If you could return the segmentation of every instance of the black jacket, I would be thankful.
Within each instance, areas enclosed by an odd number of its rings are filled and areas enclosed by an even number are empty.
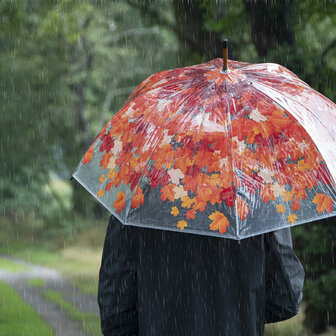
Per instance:
[[[102,332],[106,336],[129,336],[133,335],[148,336],[205,336],[234,335],[259,336],[264,334],[264,324],[290,318],[297,313],[302,299],[302,291],[304,276],[303,268],[293,251],[290,230],[286,229],[240,241],[183,233],[125,226],[120,223],[115,217],[111,216],[107,231],[99,276],[98,300],[100,311]]]

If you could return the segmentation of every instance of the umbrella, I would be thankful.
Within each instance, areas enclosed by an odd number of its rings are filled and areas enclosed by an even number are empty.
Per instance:
[[[207,63],[164,71],[152,75],[138,86],[118,113],[112,117],[98,135],[81,160],[72,176],[124,224],[160,229],[239,239],[319,219],[336,215],[336,105],[312,88],[283,66],[271,63],[253,64],[227,60],[225,48],[224,59],[215,59]]]

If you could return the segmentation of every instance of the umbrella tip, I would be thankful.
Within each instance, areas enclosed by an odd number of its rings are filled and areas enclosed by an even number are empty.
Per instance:
[[[223,73],[228,72],[228,41],[229,40],[225,39],[222,41],[223,53],[223,67],[221,72]]]

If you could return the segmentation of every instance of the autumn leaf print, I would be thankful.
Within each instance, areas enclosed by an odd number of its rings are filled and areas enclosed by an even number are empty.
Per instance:
[[[297,217],[295,214],[290,214],[287,219],[288,221],[288,223],[292,223],[293,225],[296,221]]]
[[[122,192],[117,193],[117,198],[116,200],[113,204],[113,206],[118,210],[115,212],[120,213],[120,211],[124,208],[125,204],[125,195],[124,191],[120,191]]]
[[[317,193],[312,202],[315,204],[317,204],[317,206],[316,210],[320,213],[326,211],[330,213],[332,211],[334,202],[331,198],[323,193]]]
[[[179,213],[179,211],[177,207],[175,206],[171,208],[171,210],[170,214],[172,214],[175,218]]]
[[[275,207],[277,208],[277,212],[282,213],[284,213],[285,209],[285,207],[281,204],[279,204]]]
[[[132,200],[132,208],[136,208],[140,206],[140,204],[143,205],[144,201],[144,195],[141,188],[138,185],[137,187]]]
[[[186,226],[187,228],[187,222],[183,220],[179,221],[178,220],[177,228],[179,228],[183,231]]]
[[[222,234],[226,232],[227,227],[229,227],[229,222],[226,216],[222,213],[218,211],[216,211],[210,215],[209,218],[212,222],[210,225],[210,230],[214,231],[219,230],[219,233]]]

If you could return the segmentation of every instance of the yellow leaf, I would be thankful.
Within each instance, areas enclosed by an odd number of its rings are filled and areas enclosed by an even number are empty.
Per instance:
[[[183,220],[182,221],[178,221],[177,227],[181,229],[182,230],[184,230],[185,227],[187,227],[187,222]]]
[[[103,196],[104,194],[104,190],[102,189],[100,189],[97,194],[99,198]]]
[[[293,198],[294,191],[293,190],[291,191],[287,191],[287,190],[283,192],[282,195],[284,199],[285,202],[291,202]]]
[[[171,209],[173,210],[169,213],[175,216],[176,217],[179,213],[179,211],[177,207],[172,207]]]
[[[293,225],[296,221],[297,217],[295,214],[290,214],[288,217],[288,221],[289,223],[293,223]]]
[[[102,175],[101,176],[99,180],[100,184],[102,184],[103,183],[105,179],[105,175],[104,174]]]
[[[282,213],[284,213],[285,209],[285,208],[282,204],[278,204],[277,207],[277,212]]]

